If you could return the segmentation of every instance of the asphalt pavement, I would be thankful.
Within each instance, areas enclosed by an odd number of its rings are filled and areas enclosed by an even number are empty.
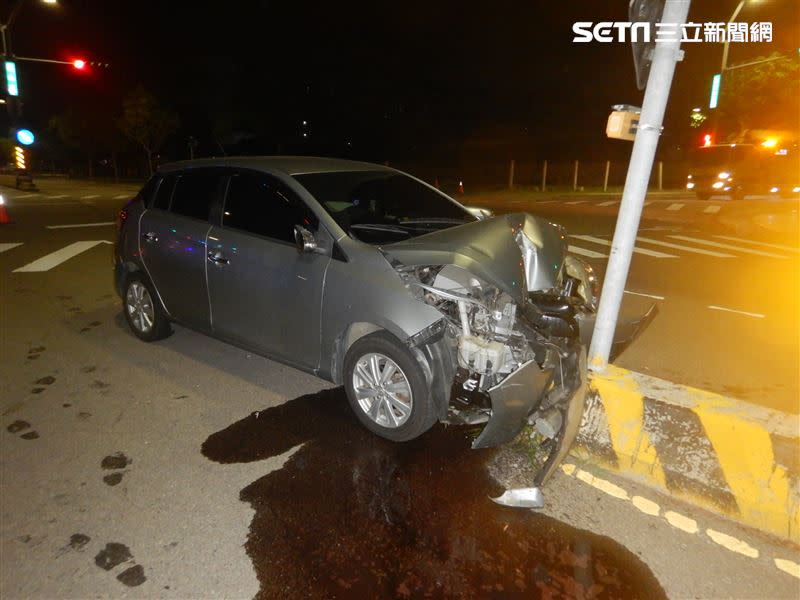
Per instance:
[[[493,453],[473,453],[464,447],[457,430],[436,428],[415,445],[392,445],[363,434],[343,407],[341,388],[177,326],[169,339],[145,345],[128,332],[113,289],[111,253],[116,212],[135,187],[43,180],[37,193],[3,190],[14,225],[0,225],[0,365],[2,428],[0,432],[0,595],[4,598],[140,598],[297,597],[301,581],[310,595],[353,597],[365,588],[400,597],[465,590],[475,597],[530,595],[534,589],[569,596],[796,598],[800,590],[800,554],[797,549],[610,475],[569,463],[546,490],[546,509],[540,514],[509,512],[490,503],[487,496],[496,492],[481,472]],[[715,230],[646,222],[641,235],[683,248],[640,242],[639,247],[675,258],[637,254],[628,290],[663,298],[660,319],[620,361],[623,366],[687,383],[738,386],[752,399],[783,394],[796,400],[797,332],[797,255],[782,248],[768,248],[764,239],[723,240]],[[614,215],[579,213],[580,204],[567,208],[530,207],[559,218],[575,236],[572,246],[604,255]],[[719,250],[733,259],[699,254],[684,248]],[[735,246],[737,250],[698,243],[696,239]],[[749,247],[775,256],[741,252]],[[415,559],[417,548],[429,561]]]

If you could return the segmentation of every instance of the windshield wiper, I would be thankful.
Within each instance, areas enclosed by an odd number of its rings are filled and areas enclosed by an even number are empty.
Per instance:
[[[393,233],[400,233],[406,235],[410,235],[407,229],[396,225],[388,224],[355,223],[350,225],[350,229],[359,229],[371,231],[381,231]]]
[[[463,219],[442,217],[442,218],[412,219],[406,219],[399,221],[399,225],[413,225],[436,224],[465,224],[473,221]]]

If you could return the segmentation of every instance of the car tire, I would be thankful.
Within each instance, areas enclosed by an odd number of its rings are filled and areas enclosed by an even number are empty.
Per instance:
[[[160,304],[151,283],[139,273],[133,273],[126,278],[123,291],[123,312],[130,328],[134,334],[140,339],[147,342],[151,342],[166,338],[173,332],[169,320]]]
[[[358,339],[349,349],[344,359],[343,374],[345,390],[352,409],[361,423],[373,433],[390,440],[400,442],[412,440],[430,429],[437,420],[430,391],[423,370],[408,348],[387,332],[377,332]],[[376,386],[375,381],[373,366],[377,366],[379,380]]]

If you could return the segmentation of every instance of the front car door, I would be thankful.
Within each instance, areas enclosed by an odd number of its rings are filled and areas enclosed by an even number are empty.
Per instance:
[[[320,345],[320,313],[325,272],[329,263],[333,240],[308,207],[280,180],[262,172],[239,170],[231,175],[221,217],[221,225],[213,227],[208,236],[208,260],[207,271],[213,330],[216,335],[309,370],[319,367]],[[294,225],[301,225],[313,232],[318,244],[318,252],[299,254],[294,243]]]
[[[206,238],[210,228],[209,215],[212,206],[220,197],[227,179],[226,174],[221,170],[198,168],[165,174],[156,193],[151,207],[143,213],[139,226],[141,256],[146,269],[170,317],[184,324],[207,331],[210,325],[210,313],[206,281]]]

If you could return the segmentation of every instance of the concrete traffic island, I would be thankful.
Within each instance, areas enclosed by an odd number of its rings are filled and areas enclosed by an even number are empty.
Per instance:
[[[800,418],[699,389],[676,384],[609,365],[605,374],[594,376],[581,431],[572,453],[577,460],[611,470],[702,508],[795,543],[800,543]]]

